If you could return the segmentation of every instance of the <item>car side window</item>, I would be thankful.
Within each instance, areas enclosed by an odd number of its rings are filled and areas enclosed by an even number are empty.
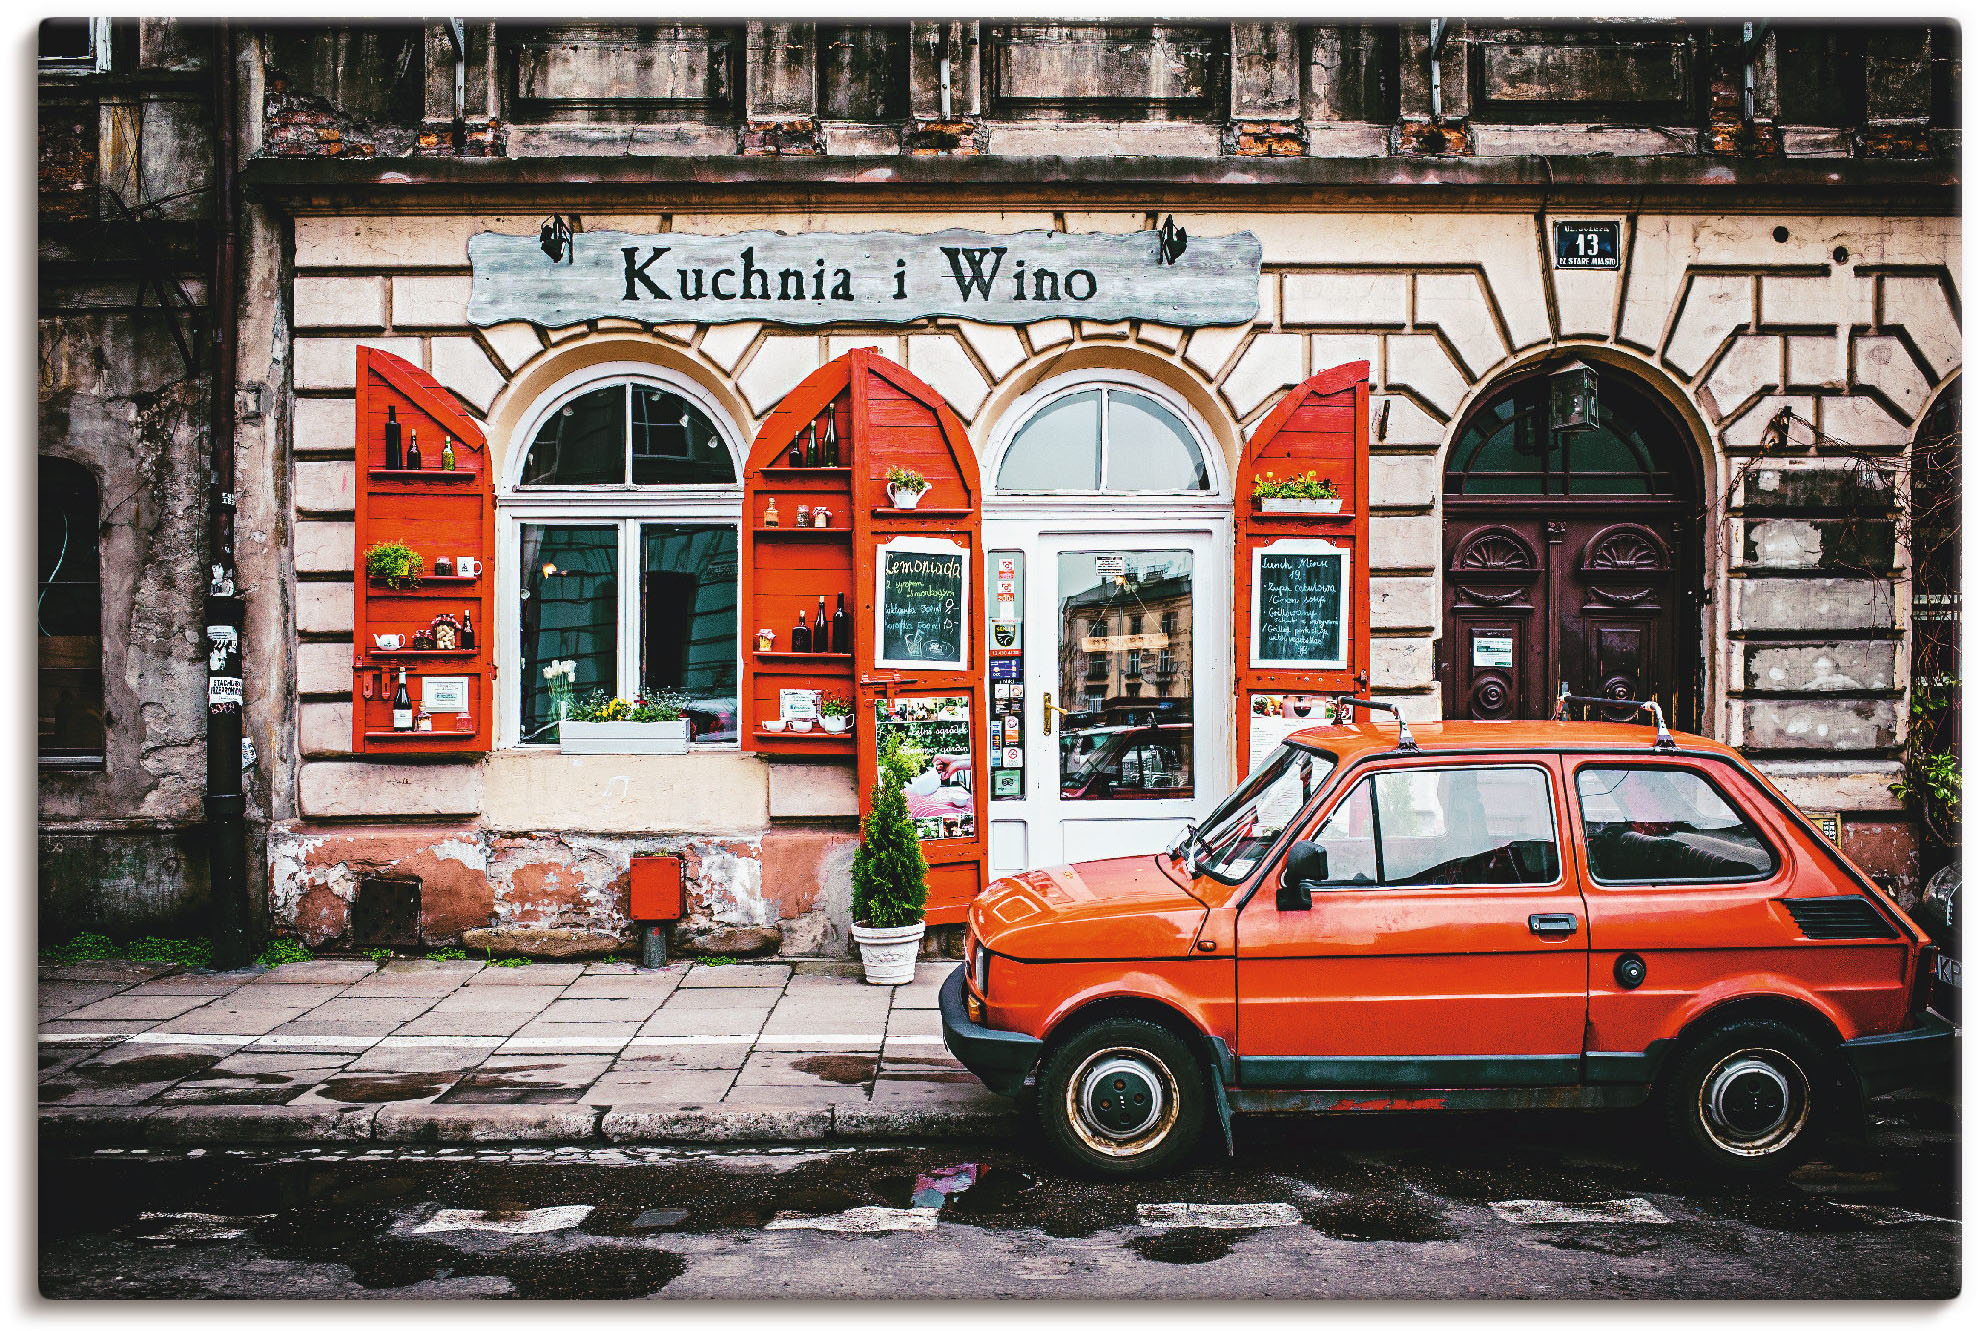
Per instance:
[[[1504,765],[1447,769],[1400,769],[1378,772],[1373,778],[1383,884],[1394,886],[1540,884],[1556,880],[1560,870],[1549,779],[1542,769]]]
[[[1560,870],[1549,780],[1544,770],[1520,767],[1481,767],[1468,769],[1402,769],[1379,772],[1360,781],[1334,808],[1312,839],[1327,852],[1327,876],[1317,887],[1377,886],[1500,885],[1553,882]]]
[[[1329,887],[1372,886],[1379,884],[1379,864],[1375,838],[1372,796],[1372,777],[1358,782],[1350,793],[1336,805],[1316,835],[1312,839],[1327,852],[1327,875],[1320,885]]]
[[[1700,773],[1677,767],[1589,766],[1580,767],[1574,779],[1586,833],[1587,858],[1592,876],[1600,882],[1705,882],[1749,880],[1768,877],[1778,868],[1778,856],[1753,825]]]

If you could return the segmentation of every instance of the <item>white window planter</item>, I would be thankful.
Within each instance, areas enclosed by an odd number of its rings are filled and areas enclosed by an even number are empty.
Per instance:
[[[1277,497],[1273,498],[1262,498],[1257,501],[1263,513],[1298,513],[1335,514],[1341,511],[1342,500],[1338,497],[1326,499]]]
[[[619,721],[609,722],[561,721],[559,729],[559,748],[566,754],[685,754],[688,750],[688,720],[681,719],[674,721],[648,722]]]

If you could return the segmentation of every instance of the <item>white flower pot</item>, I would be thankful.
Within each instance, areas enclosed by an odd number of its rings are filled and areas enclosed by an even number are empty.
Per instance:
[[[1336,496],[1328,499],[1298,498],[1282,497],[1259,499],[1262,512],[1269,513],[1296,513],[1337,514],[1342,508],[1342,499]]]
[[[867,983],[878,985],[905,985],[914,979],[920,942],[925,932],[924,921],[907,926],[885,929],[870,929],[854,924],[851,929],[852,938],[859,946]]]
[[[844,733],[849,727],[851,719],[847,716],[825,716],[821,718],[821,726],[825,732],[835,734]]]
[[[916,508],[924,490],[906,488],[888,484],[889,496],[894,507],[902,509],[911,509]]]
[[[562,752],[576,754],[685,754],[688,750],[688,721],[684,718],[674,721],[648,722],[619,721],[609,722],[561,721],[559,729],[559,745]]]

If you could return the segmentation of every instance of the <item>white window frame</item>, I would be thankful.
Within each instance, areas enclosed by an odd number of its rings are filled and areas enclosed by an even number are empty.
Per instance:
[[[1229,489],[1221,451],[1190,403],[1158,380],[1130,371],[1090,369],[1055,375],[1018,399],[998,424],[989,451],[987,492],[999,512],[1028,507],[1043,511],[1088,507],[1096,499],[1109,505],[1148,506],[1171,512],[1178,507],[1227,508]],[[1188,431],[1204,462],[1210,486],[1205,490],[1115,492],[1107,490],[1111,452],[1109,391],[1122,389],[1147,396],[1172,412]],[[1066,396],[1094,389],[1101,390],[1100,431],[1100,488],[1041,491],[1001,489],[998,479],[1007,453],[1021,431],[1038,413]]]
[[[740,430],[710,395],[693,381],[646,362],[615,361],[582,368],[549,388],[519,423],[497,494],[496,659],[499,676],[496,740],[498,748],[554,749],[540,742],[524,744],[521,735],[521,529],[524,524],[616,528],[618,532],[618,681],[621,695],[637,686],[643,642],[640,596],[643,545],[640,528],[648,522],[732,527],[740,554],[745,451]],[[531,444],[550,414],[580,395],[618,383],[642,384],[684,396],[706,415],[733,461],[737,480],[729,485],[636,485],[629,483],[522,487],[520,483]],[[738,601],[736,668],[739,706],[743,643]],[[735,752],[740,740],[730,743],[693,745],[691,752]],[[627,477],[630,473],[630,397],[627,393]]]
[[[74,76],[95,74],[109,71],[111,67],[111,19],[107,17],[88,18],[90,40],[89,51],[84,57],[38,57],[38,72],[42,75],[63,75]]]

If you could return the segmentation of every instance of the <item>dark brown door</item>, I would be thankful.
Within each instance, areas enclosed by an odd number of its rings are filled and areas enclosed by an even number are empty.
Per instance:
[[[1624,384],[1603,384],[1599,429],[1568,434],[1548,429],[1543,376],[1534,376],[1485,401],[1460,434],[1445,476],[1444,631],[1438,656],[1445,715],[1455,719],[1545,718],[1562,682],[1575,694],[1660,701],[1674,726],[1696,729],[1701,628],[1695,591],[1700,532],[1695,514],[1693,452],[1658,404]]]

